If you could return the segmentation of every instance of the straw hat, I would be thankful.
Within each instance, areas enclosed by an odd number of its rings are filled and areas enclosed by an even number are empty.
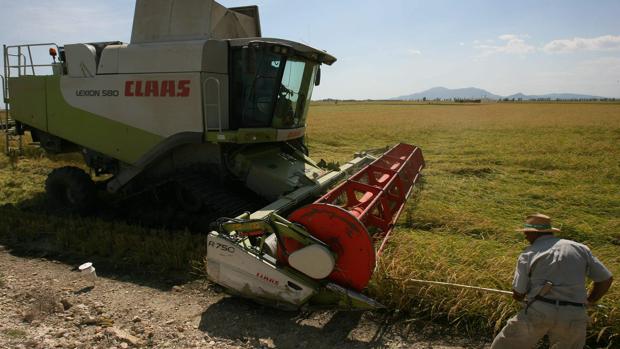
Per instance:
[[[552,227],[551,221],[550,217],[540,213],[536,213],[528,216],[527,217],[523,228],[517,229],[517,231],[526,232],[538,232],[542,233],[553,232],[560,232],[560,229]]]

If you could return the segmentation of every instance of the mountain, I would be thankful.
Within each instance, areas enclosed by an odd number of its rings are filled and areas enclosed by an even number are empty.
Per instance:
[[[519,93],[508,96],[501,98],[520,100],[518,99],[525,100],[531,100],[542,99],[557,100],[555,99],[564,100],[569,100],[592,99],[605,99],[605,97],[578,94],[568,93],[556,93],[540,95],[526,95],[522,93]]]
[[[421,100],[425,98],[428,100],[441,99],[485,99],[483,98],[492,99],[499,99],[501,97],[483,89],[475,88],[474,87],[454,89],[450,89],[443,87],[435,87],[425,91],[408,95],[400,96],[392,99],[397,100]]]
[[[526,95],[520,92],[509,96],[505,96],[496,95],[486,90],[472,87],[466,88],[451,89],[443,87],[435,87],[418,93],[391,98],[394,100],[422,100],[426,97],[426,100],[444,99],[489,99],[496,100],[500,99],[519,100],[535,100],[539,99],[558,100],[603,99],[606,97],[569,93],[555,93],[540,95]]]

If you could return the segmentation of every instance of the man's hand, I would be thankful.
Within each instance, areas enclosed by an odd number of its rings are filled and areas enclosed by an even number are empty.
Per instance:
[[[598,282],[594,282],[594,285],[587,299],[587,305],[588,307],[592,306],[606,294],[610,287],[613,281],[612,276],[610,278],[604,281]]]
[[[512,292],[513,292],[512,298],[518,301],[523,301],[525,297],[525,293],[520,293],[516,291],[513,288]]]

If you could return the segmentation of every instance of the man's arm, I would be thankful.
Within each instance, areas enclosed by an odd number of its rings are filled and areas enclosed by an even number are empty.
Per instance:
[[[587,299],[588,306],[594,304],[599,300],[606,294],[610,287],[613,281],[613,277],[609,277],[608,279],[600,282],[593,282],[594,285]]]
[[[512,287],[513,291],[513,298],[518,301],[522,301],[527,293],[529,286],[529,265],[527,256],[523,253],[519,256],[515,270]]]
[[[612,274],[599,259],[592,255],[591,251],[587,248],[588,256],[588,263],[587,276],[594,281],[594,285],[587,299],[587,304],[592,305],[602,298],[608,291],[613,281]]]

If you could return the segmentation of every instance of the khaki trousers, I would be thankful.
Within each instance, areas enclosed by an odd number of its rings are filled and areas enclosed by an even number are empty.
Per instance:
[[[557,349],[581,349],[585,346],[586,330],[589,319],[585,308],[574,306],[558,306],[540,301],[536,301],[529,306],[527,313],[523,309],[515,316],[508,320],[507,324],[496,337],[491,345],[491,349],[520,349],[533,348],[544,335],[549,335],[550,348]]]

